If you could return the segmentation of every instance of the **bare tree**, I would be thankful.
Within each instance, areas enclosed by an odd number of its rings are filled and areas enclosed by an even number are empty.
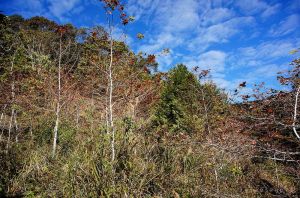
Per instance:
[[[111,161],[114,162],[115,158],[115,136],[114,115],[114,108],[113,110],[114,103],[113,99],[115,98],[114,95],[114,88],[116,87],[115,83],[114,72],[114,67],[113,63],[114,59],[114,54],[113,50],[114,42],[113,37],[114,23],[113,25],[114,20],[113,16],[114,16],[113,12],[118,9],[120,13],[120,19],[122,20],[122,24],[124,25],[128,24],[129,21],[133,20],[133,17],[127,17],[123,10],[124,8],[120,1],[118,0],[113,1],[109,0],[101,0],[104,4],[106,10],[109,32],[109,50],[110,60],[106,71],[108,83],[107,81],[107,110],[106,108],[107,114],[106,118],[107,120],[107,132],[110,136],[111,152]]]
[[[58,69],[57,90],[57,96],[56,113],[56,119],[54,128],[53,133],[54,134],[53,139],[52,157],[54,158],[55,156],[57,144],[58,134],[59,123],[61,106],[61,69],[62,51],[62,32],[60,32],[59,45],[59,52],[58,65]]]
[[[108,134],[110,134],[111,138],[111,160],[114,161],[115,159],[115,130],[114,126],[113,107],[113,91],[114,85],[113,72],[113,28],[113,16],[111,13],[110,16],[108,18],[109,29],[110,49],[110,60],[109,65],[107,69],[108,79],[108,86],[107,84],[108,90],[108,123]]]
[[[70,73],[77,63],[79,58],[80,51],[77,43],[74,37],[74,33],[77,34],[76,30],[66,25],[65,26],[61,26],[57,28],[58,36],[58,51],[56,57],[58,58],[55,60],[57,63],[57,77],[56,95],[55,119],[55,123],[53,131],[53,138],[52,157],[55,157],[57,148],[57,143],[59,135],[59,128],[61,120],[61,113],[63,108],[69,103],[73,100],[76,94],[69,92],[75,87],[76,83],[71,84],[64,80]]]

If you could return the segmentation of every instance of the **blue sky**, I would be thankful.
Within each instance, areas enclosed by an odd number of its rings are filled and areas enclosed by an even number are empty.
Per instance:
[[[241,81],[246,81],[250,84],[265,81],[268,86],[273,87],[279,86],[276,80],[276,72],[288,69],[290,61],[296,56],[289,55],[290,51],[300,47],[300,0],[189,0],[127,0],[125,9],[129,15],[135,16],[135,21],[125,27],[117,26],[115,30],[115,37],[121,37],[125,32],[127,36],[126,40],[135,52],[141,51],[153,54],[159,54],[164,48],[170,48],[171,54],[158,57],[160,71],[166,71],[178,63],[184,63],[190,68],[197,66],[203,69],[211,69],[213,79],[221,88],[234,89]],[[61,23],[71,23],[78,27],[90,27],[96,25],[106,25],[106,18],[102,6],[98,0],[0,0],[0,10],[7,14],[20,14],[27,18],[32,16],[41,15]],[[136,37],[136,33],[143,33],[146,37],[140,41]]]

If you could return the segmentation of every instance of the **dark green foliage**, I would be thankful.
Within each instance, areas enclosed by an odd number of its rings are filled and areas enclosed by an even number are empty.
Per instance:
[[[191,132],[192,128],[192,123],[190,123],[195,115],[194,106],[195,108],[197,98],[196,94],[196,90],[200,87],[200,84],[192,73],[188,71],[187,67],[181,64],[170,71],[166,80],[164,83],[160,101],[155,111],[154,125],[157,126],[166,127],[173,132],[181,130]]]
[[[172,132],[177,131],[184,131],[190,133],[197,131],[201,131],[203,128],[208,131],[224,118],[227,106],[227,97],[217,86],[209,82],[208,83],[200,84],[195,75],[189,71],[185,65],[178,65],[168,73],[167,79],[165,80],[160,100],[155,110],[154,126],[164,128]]]

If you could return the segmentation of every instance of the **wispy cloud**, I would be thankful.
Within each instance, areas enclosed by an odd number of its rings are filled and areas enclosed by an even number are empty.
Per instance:
[[[186,31],[192,29],[200,22],[200,18],[198,12],[200,7],[196,0],[188,0],[184,1],[180,0],[175,0],[171,1],[162,1],[161,5],[157,11],[156,19],[155,23],[161,27],[163,31],[173,32],[177,32]]]
[[[281,4],[278,3],[272,6],[268,6],[262,13],[261,16],[264,18],[270,17],[270,16],[274,15],[279,12],[280,7],[281,9]]]
[[[68,16],[70,12],[74,11],[78,12],[81,10],[78,10],[79,3],[81,3],[81,0],[48,0],[49,8],[50,13],[54,16],[58,18],[60,21],[64,22]]]
[[[230,76],[232,82],[237,82],[246,81],[250,84],[252,84],[264,81],[273,81],[273,88],[276,84],[275,77],[277,74],[277,72],[285,70],[289,68],[289,63],[293,57],[290,56],[289,51],[296,48],[300,45],[300,39],[296,40],[290,39],[285,39],[283,40],[269,41],[263,42],[257,45],[245,47],[242,47],[232,51],[228,56],[227,61],[227,76]],[[271,84],[268,85],[271,86]]]
[[[207,46],[212,43],[224,43],[229,41],[227,40],[238,33],[241,33],[243,28],[250,27],[252,27],[255,23],[255,19],[252,17],[236,17],[222,23],[220,23],[203,28],[204,27],[199,27],[197,33],[196,38],[194,38],[191,42],[189,46],[192,50],[193,49],[197,48],[200,44],[200,46]]]
[[[152,54],[158,54],[165,48],[169,48],[171,52],[168,56],[157,56],[160,70],[166,71],[178,63],[185,63],[191,68],[198,65],[201,69],[211,69],[214,81],[221,87],[233,88],[237,86],[240,81],[246,80],[253,83],[262,79],[273,79],[277,72],[292,59],[287,52],[300,46],[300,35],[298,29],[300,29],[299,0],[289,0],[285,1],[275,0],[269,1],[263,0],[137,0],[126,0],[125,10],[128,14],[135,16],[135,22],[125,28],[125,32],[130,32],[126,39],[128,44],[132,46],[135,52],[140,51]],[[77,25],[102,25],[106,23],[104,14],[102,15],[101,5],[98,0],[13,0],[2,3],[8,9],[21,14],[26,17],[41,15],[61,23],[71,22]],[[116,26],[113,37],[119,40],[125,40],[123,28]],[[139,31],[144,34],[145,38],[136,42],[136,35]]]
[[[208,9],[200,15],[201,20],[200,25],[203,26],[203,27],[212,25],[223,22],[229,19],[230,19],[235,16],[235,12],[232,10],[227,8],[221,7],[217,7],[219,8],[214,8]]]
[[[129,0],[127,4],[127,11],[130,15],[134,16],[136,20],[142,19],[142,20],[146,18],[147,20],[149,16],[155,12],[160,1],[161,0]]]
[[[272,5],[262,0],[240,0],[236,1],[236,3],[237,6],[244,14],[249,15],[257,14],[262,13],[262,16],[266,17],[274,14],[278,11],[279,5],[279,4]]]
[[[290,51],[297,48],[300,44],[300,39],[286,39],[282,40],[279,40],[263,42],[256,46],[253,46],[238,48],[235,55],[234,56],[236,60],[239,60],[240,64],[244,64],[244,65],[248,66],[251,61],[267,61],[271,62],[281,58],[284,57],[288,57],[289,55],[289,51]]]
[[[225,52],[216,50],[211,50],[206,52],[205,52],[195,56],[190,56],[184,57],[183,63],[189,67],[191,69],[197,66],[201,70],[205,69],[209,69],[211,73],[213,81],[217,84],[222,88],[229,88],[230,84],[229,81],[225,80],[225,73],[226,59],[228,55]]]
[[[223,72],[224,70],[225,63],[225,59],[227,55],[225,52],[215,50],[211,50],[200,54],[196,56],[189,57],[185,57],[184,63],[191,68],[197,66],[201,69],[211,69],[213,73],[214,72]]]
[[[152,11],[153,5],[148,10],[143,7],[149,4],[148,0],[141,5],[140,0],[130,0],[129,8],[135,12],[141,14],[138,16],[151,14],[151,21],[155,27],[154,31],[159,32],[156,34],[146,35],[144,44],[138,49],[150,53],[155,53],[160,51],[164,48],[172,48],[176,53],[176,49],[179,48],[192,51],[196,49],[203,52],[213,43],[223,43],[228,41],[233,36],[240,32],[243,27],[251,26],[255,24],[255,20],[252,16],[241,17],[237,17],[235,11],[221,6],[224,4],[208,1],[185,0],[187,1],[177,0],[155,1],[154,5],[156,5],[155,12]]]
[[[52,19],[56,19],[63,23],[65,22],[69,22],[69,16],[72,14],[78,14],[83,11],[82,3],[83,5],[86,0],[25,0],[27,1],[19,0],[12,0],[11,2],[11,6],[12,6],[14,10],[26,17],[30,17],[40,15],[45,16]]]
[[[270,31],[269,33],[273,36],[279,37],[277,36],[283,36],[288,34],[300,28],[300,15],[298,14],[293,14],[282,20],[278,25],[274,25]]]
[[[45,4],[45,0],[30,0],[26,1],[18,0],[14,0],[9,3],[12,5],[10,5],[13,10],[17,11],[17,12],[25,17],[35,16],[37,15],[41,15],[46,12],[46,9],[44,5]]]
[[[275,1],[271,3],[266,1],[258,0],[222,1],[214,0],[216,1],[177,0],[153,1],[152,5],[150,1],[133,0],[129,0],[130,11],[138,15],[137,19],[151,27],[152,25],[152,31],[147,33],[142,45],[137,49],[149,53],[158,53],[164,48],[171,48],[172,54],[167,57],[159,57],[160,68],[164,71],[177,61],[182,62],[190,68],[198,66],[202,69],[211,69],[214,81],[222,87],[232,88],[237,86],[242,79],[246,79],[250,82],[254,82],[258,80],[262,77],[259,73],[265,73],[264,77],[268,78],[275,75],[280,68],[275,62],[288,56],[288,52],[300,43],[291,40],[259,41],[254,45],[245,46],[231,49],[222,50],[222,44],[227,45],[238,45],[238,42],[247,43],[247,40],[256,39],[265,35],[263,26],[258,27],[261,22],[268,23],[267,18],[278,14],[282,4]],[[284,36],[295,30],[298,26],[298,14],[292,14],[282,21],[275,27],[269,30],[269,35]],[[219,45],[221,49],[214,47]],[[242,78],[236,75],[242,75]]]

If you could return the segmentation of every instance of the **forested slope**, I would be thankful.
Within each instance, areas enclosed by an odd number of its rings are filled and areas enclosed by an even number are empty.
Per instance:
[[[242,98],[233,101],[209,79],[209,71],[196,69],[189,71],[185,65],[179,64],[166,73],[158,72],[155,54],[134,53],[123,41],[113,40],[109,31],[99,26],[88,29],[76,28],[71,24],[61,25],[42,17],[36,17],[25,19],[17,15],[1,17],[0,96],[0,145],[1,149],[0,170],[0,195],[4,197],[276,197],[300,197],[300,180],[299,168],[300,152],[298,135],[297,98],[299,91],[299,58],[293,62],[293,69],[287,73],[279,74],[278,78],[282,84],[289,87],[288,91],[270,90],[258,85],[252,94],[244,95],[239,94],[247,82],[242,83],[235,92],[236,97]],[[132,19],[124,17],[121,21],[126,24]]]

